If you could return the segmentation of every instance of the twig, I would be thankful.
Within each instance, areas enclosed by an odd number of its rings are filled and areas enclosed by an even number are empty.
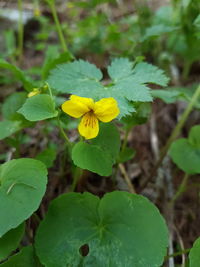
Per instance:
[[[120,163],[119,166],[119,168],[121,172],[124,177],[126,183],[127,183],[130,193],[132,193],[136,194],[136,192],[134,187],[131,181],[129,176],[128,175],[128,174],[125,169],[123,164]]]

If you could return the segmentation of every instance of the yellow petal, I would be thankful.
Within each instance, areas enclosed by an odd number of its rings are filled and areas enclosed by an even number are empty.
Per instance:
[[[94,113],[97,117],[97,118],[103,122],[108,122],[112,120],[118,116],[120,112],[120,111],[117,105],[117,101],[113,98],[112,97],[108,98],[102,98],[100,101],[96,102],[95,101],[94,109]]]
[[[67,101],[62,104],[62,110],[69,115],[75,118],[79,118],[83,115],[88,112],[93,108],[94,104],[94,103],[93,99],[89,98],[81,97],[73,95],[69,98],[71,99]]]
[[[85,114],[81,120],[80,124],[79,124],[78,128],[80,135],[85,137],[86,139],[90,139],[94,138],[98,135],[99,129],[99,125],[98,120],[94,114],[92,113],[94,112],[89,112]]]

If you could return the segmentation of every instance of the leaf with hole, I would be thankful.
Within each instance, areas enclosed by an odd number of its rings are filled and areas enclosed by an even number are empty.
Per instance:
[[[158,267],[162,265],[166,251],[168,240],[167,228],[163,218],[156,207],[148,200],[143,196],[122,192],[115,191],[107,194],[101,199],[89,193],[77,194],[79,193],[70,193],[60,196],[51,202],[46,218],[41,222],[36,235],[36,252],[40,260],[45,266],[53,267],[75,266],[100,267],[104,266],[115,267],[131,266],[138,267]]]

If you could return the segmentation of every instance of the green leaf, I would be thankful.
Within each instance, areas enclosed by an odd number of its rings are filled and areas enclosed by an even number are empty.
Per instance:
[[[136,65],[134,69],[134,78],[137,82],[146,83],[144,84],[149,83],[156,84],[161,86],[165,86],[168,84],[169,80],[169,79],[164,73],[164,71],[155,66],[152,65],[144,62],[141,62]]]
[[[46,189],[47,177],[47,170],[44,164],[37,160],[25,158],[21,158],[23,159],[18,159],[7,162],[0,166],[0,212],[1,216],[0,225],[0,237],[2,236],[11,229],[15,228],[25,220],[30,217],[33,212],[38,208]]]
[[[193,246],[190,251],[189,256],[189,264],[190,262],[189,266],[192,267],[199,267],[200,265],[200,237],[194,242]]]
[[[86,169],[92,172],[94,172],[102,176],[110,176],[112,172],[113,159],[112,158],[110,154],[102,149],[101,148],[101,147],[95,145],[91,145],[83,142],[76,143],[72,150],[72,159],[75,165],[83,169]]]
[[[114,124],[110,123],[102,123],[100,126],[100,130],[98,136],[95,138],[91,140],[91,144],[94,145],[98,146],[103,150],[104,150],[108,153],[110,153],[113,160],[115,162],[120,150],[120,135],[118,129]]]
[[[36,157],[37,160],[39,160],[45,164],[47,168],[49,168],[53,166],[53,163],[56,158],[56,149],[54,148],[48,148],[39,153]]]
[[[196,148],[199,148],[200,150],[200,125],[195,125],[197,126],[193,126],[189,133],[189,135],[188,140],[190,144]]]
[[[200,126],[194,126],[190,131],[188,139],[184,138],[182,138],[172,143],[171,147],[170,148],[169,153],[172,159],[180,169],[189,174],[191,174],[200,173]]]
[[[58,113],[55,109],[55,104],[51,97],[49,95],[45,94],[41,94],[28,98],[27,99],[23,106],[17,111],[20,113],[28,120],[31,121],[38,121],[47,119],[55,117],[59,114]]]
[[[142,196],[125,192],[115,192],[104,195],[102,199],[88,193],[79,194],[77,193],[71,193],[65,194],[52,201],[45,219],[40,225],[36,235],[36,251],[40,260],[45,266],[52,267],[75,266],[100,267],[104,266],[115,267],[129,266],[140,267],[157,267],[161,266],[165,255],[168,241],[166,225],[157,208],[148,200]],[[80,247],[87,244],[89,252],[86,256],[82,256]]]
[[[146,29],[144,34],[142,38],[141,37],[141,42],[143,42],[151,38],[156,37],[160,37],[165,34],[168,33],[170,33],[175,31],[179,28],[177,27],[176,27],[168,25],[161,24],[159,25],[153,25],[147,28]]]
[[[125,149],[124,149],[119,153],[118,162],[121,163],[125,162],[131,159],[135,156],[136,152],[134,149],[126,147]]]
[[[24,234],[25,226],[25,224],[23,223],[16,228],[9,231],[4,235],[0,239],[0,260],[2,260],[9,256],[9,254],[17,248]]]
[[[162,100],[166,103],[168,104],[176,102],[182,94],[181,92],[174,90],[153,90],[152,89],[151,94],[154,98],[158,98]]]
[[[21,120],[22,118],[24,119],[22,115],[18,113],[17,112],[17,111],[24,103],[27,98],[27,94],[23,92],[17,92],[13,94],[6,98],[2,106],[2,111],[4,119],[11,120]]]
[[[33,87],[32,83],[29,78],[25,75],[25,73],[15,66],[9,63],[2,59],[0,59],[0,70],[1,68],[5,69],[10,70],[15,76],[18,80],[20,80],[27,91],[31,91],[31,90],[34,86]]]
[[[34,250],[32,246],[23,247],[21,251],[10,258],[4,263],[0,265],[3,267],[38,267],[42,267],[42,266],[39,262],[34,252]]]
[[[120,118],[134,111],[134,110],[129,101],[133,101],[148,102],[153,100],[150,92],[150,88],[146,84],[152,83],[164,86],[168,83],[168,78],[164,75],[163,71],[152,65],[145,63],[138,63],[133,69],[133,62],[131,62],[126,58],[120,58],[112,61],[111,65],[108,68],[108,72],[112,80],[111,84],[104,86],[99,82],[102,78],[102,74],[100,70],[96,68],[96,66],[85,61],[81,60],[70,63],[57,66],[57,68],[52,71],[48,81],[51,87],[62,93],[68,93],[78,95],[84,97],[90,97],[96,100],[107,97],[112,97],[117,100],[120,110]]]
[[[22,128],[21,126],[21,122],[19,121],[1,121],[0,124],[0,140],[4,139],[4,138],[8,137],[18,131]]]
[[[48,82],[52,88],[56,89],[58,92],[65,93],[69,93],[81,96],[88,97],[96,98],[97,90],[102,90],[103,86],[99,82],[102,78],[102,74],[100,70],[94,65],[86,61],[80,60],[79,61],[75,61],[71,63],[64,64],[58,65],[56,69],[52,70]]]
[[[108,66],[108,72],[111,79],[115,82],[120,79],[125,78],[129,76],[133,73],[133,62],[131,62],[126,58],[117,58],[112,61],[110,66]]]

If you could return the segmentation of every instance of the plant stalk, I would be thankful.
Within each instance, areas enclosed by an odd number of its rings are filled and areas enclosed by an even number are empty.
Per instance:
[[[22,0],[18,0],[18,10],[19,14],[18,25],[18,53],[19,61],[20,65],[22,63],[23,55],[23,46],[24,34],[23,17],[23,5]]]
[[[192,110],[196,102],[200,96],[200,85],[199,85],[194,93],[190,102],[185,110],[182,115],[178,123],[177,124],[163,149],[161,151],[160,157],[155,166],[149,177],[144,183],[141,187],[141,190],[146,187],[146,186],[149,182],[156,174],[158,169],[162,163],[172,143],[177,137],[180,133],[184,125],[188,118],[188,117]]]
[[[177,191],[174,196],[171,200],[169,204],[172,205],[174,204],[176,200],[180,197],[181,194],[185,191],[189,176],[186,172],[181,183],[179,186]]]
[[[69,52],[67,45],[65,41],[65,40],[62,30],[61,25],[59,21],[56,9],[55,2],[54,0],[52,1],[46,1],[48,2],[51,9],[55,24],[56,24],[56,27],[60,41],[62,48],[64,52]]]

